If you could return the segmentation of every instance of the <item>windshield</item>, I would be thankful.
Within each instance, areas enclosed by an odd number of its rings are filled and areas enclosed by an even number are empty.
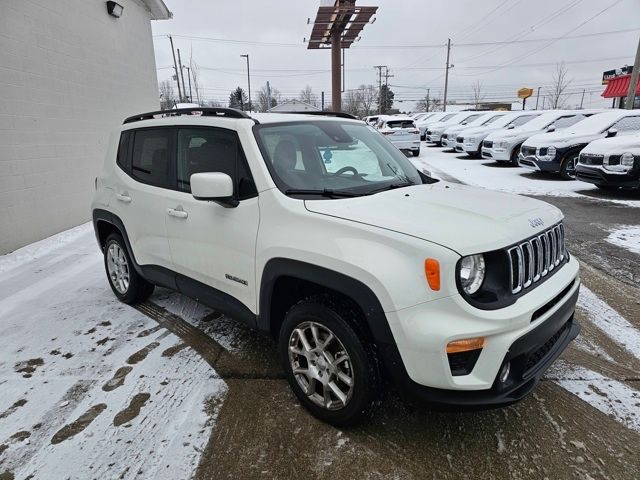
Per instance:
[[[448,114],[443,116],[439,121],[442,122],[444,122],[450,119],[456,115],[455,113],[451,113],[453,114]]]
[[[581,135],[598,134],[603,132],[611,126],[616,121],[620,118],[620,114],[616,112],[608,113],[597,114],[579,122],[568,128],[564,131]]]
[[[563,115],[556,113],[545,113],[547,114],[542,114],[527,123],[526,124],[527,129],[536,130],[543,130],[552,123],[558,118]]]
[[[390,120],[386,122],[386,124],[387,128],[394,129],[400,129],[415,128],[415,125],[413,120],[409,119],[401,119],[399,120]]]
[[[480,125],[487,125],[491,124],[504,116],[504,114],[498,114],[491,117],[487,120],[481,123]]]
[[[256,125],[254,129],[259,146],[274,181],[280,190],[287,194],[296,195],[348,196],[365,195],[392,188],[425,183],[416,169],[400,150],[374,129],[363,124],[337,121],[311,121]]]

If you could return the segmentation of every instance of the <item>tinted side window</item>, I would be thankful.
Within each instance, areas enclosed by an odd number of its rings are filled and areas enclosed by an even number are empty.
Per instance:
[[[191,175],[204,172],[219,172],[227,174],[233,179],[235,193],[239,200],[256,195],[255,186],[251,176],[239,141],[235,132],[216,128],[186,128],[178,130],[177,170],[178,190],[191,193],[190,182]]]
[[[131,175],[142,182],[153,185],[165,187],[172,187],[171,138],[173,130],[168,128],[163,129],[150,129],[138,130],[135,132],[131,167]]]
[[[571,115],[569,116],[564,116],[559,118],[553,122],[557,129],[566,128],[576,123],[585,119],[585,115]]]
[[[118,166],[120,166],[125,172],[130,173],[130,168],[131,158],[129,154],[129,150],[131,135],[131,131],[123,131],[121,135],[118,148],[116,161]]]
[[[628,131],[635,131],[640,130],[640,116],[631,116],[623,118],[616,123],[613,127],[617,129],[619,132]]]

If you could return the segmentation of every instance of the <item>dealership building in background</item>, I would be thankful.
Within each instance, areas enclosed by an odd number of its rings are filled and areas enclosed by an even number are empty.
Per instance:
[[[618,108],[622,109],[626,108],[625,102],[631,81],[632,66],[626,66],[619,69],[611,70],[603,72],[602,82],[606,87],[602,94],[602,97],[612,99],[612,108]],[[640,109],[640,81],[636,84],[635,100],[633,108]]]
[[[0,255],[89,220],[94,181],[102,166],[110,133],[128,115],[160,108],[150,20],[170,19],[171,14],[162,0],[120,0],[116,3],[99,0],[0,0]]]

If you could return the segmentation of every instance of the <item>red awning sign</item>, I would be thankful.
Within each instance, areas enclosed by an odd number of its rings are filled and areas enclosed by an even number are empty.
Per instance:
[[[605,98],[613,98],[626,97],[630,85],[631,79],[631,75],[625,75],[609,79],[608,83],[604,91],[601,96]],[[636,95],[640,95],[640,81],[639,81],[636,88]]]

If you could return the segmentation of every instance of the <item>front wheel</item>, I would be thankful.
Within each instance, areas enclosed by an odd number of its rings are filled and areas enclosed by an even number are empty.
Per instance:
[[[114,233],[107,238],[104,249],[104,260],[105,268],[111,289],[118,299],[123,302],[129,304],[137,303],[146,299],[153,293],[154,285],[148,282],[136,272],[122,236]]]
[[[373,407],[379,377],[371,347],[362,341],[362,336],[357,335],[350,323],[358,316],[355,310],[327,296],[314,296],[303,300],[291,308],[285,317],[279,336],[279,349],[287,378],[293,391],[305,408],[317,418],[338,427],[354,425],[370,415]]]
[[[568,180],[574,180],[576,175],[576,166],[579,156],[579,152],[569,152],[564,159],[561,165],[560,171],[560,175],[563,179]]]
[[[519,166],[519,161],[518,159],[521,147],[522,146],[518,145],[513,148],[510,158],[510,162],[512,166]]]

